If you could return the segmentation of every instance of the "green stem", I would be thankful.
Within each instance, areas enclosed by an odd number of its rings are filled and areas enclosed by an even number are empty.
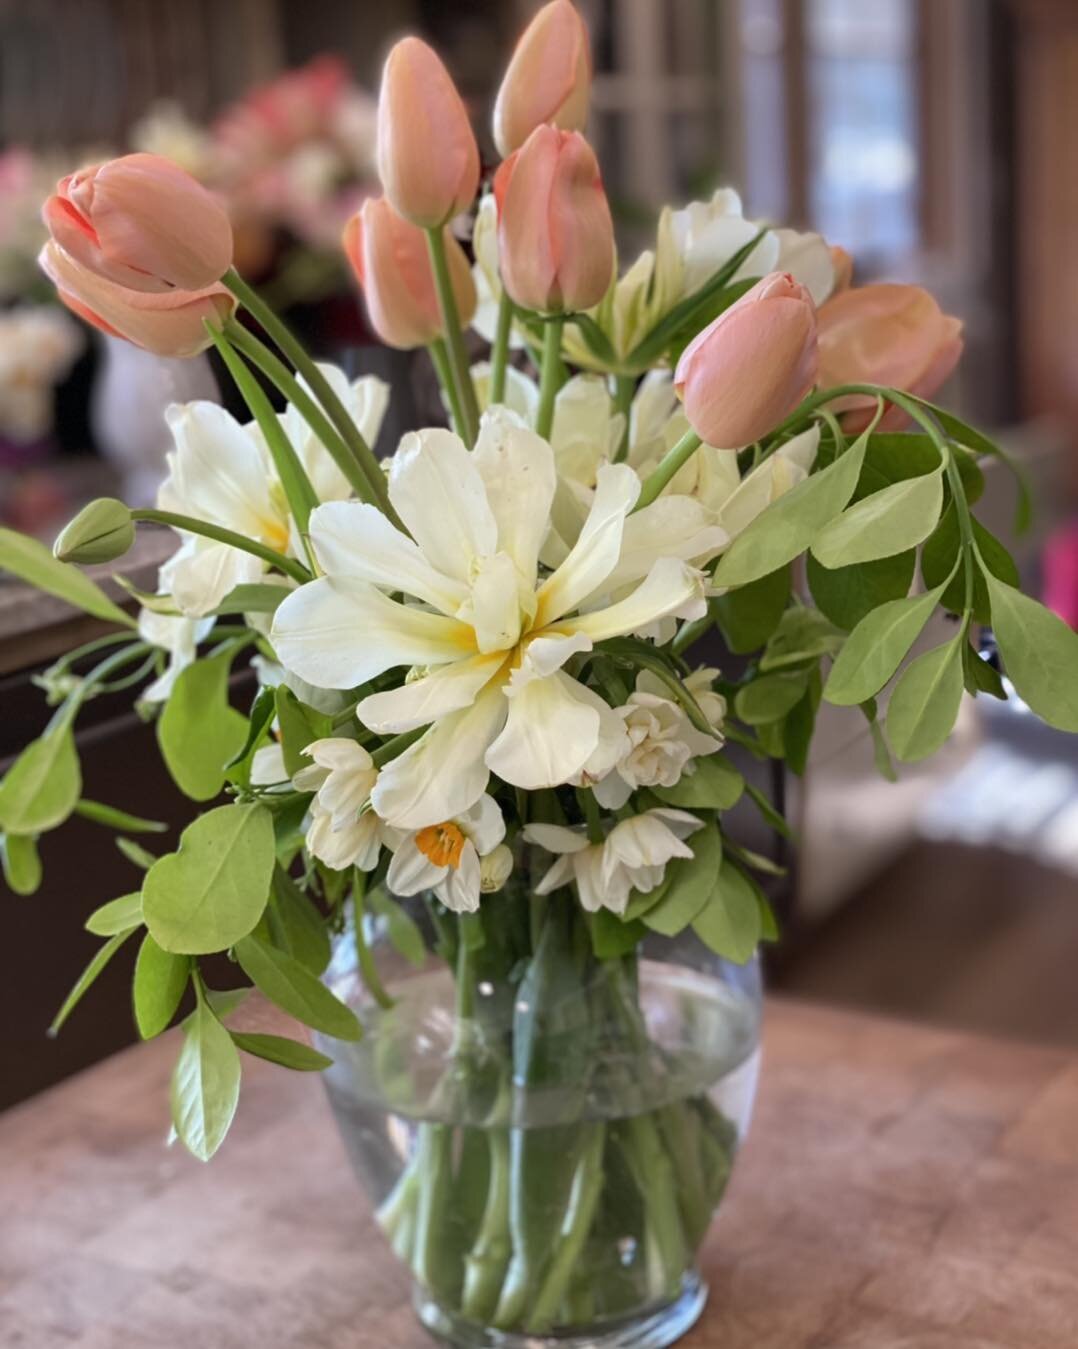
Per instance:
[[[604,1180],[603,1159],[605,1143],[605,1125],[600,1122],[588,1126],[589,1134],[575,1174],[569,1203],[559,1237],[560,1244],[528,1316],[528,1330],[533,1333],[543,1331],[552,1323],[567,1292],[594,1220]]]
[[[366,874],[357,867],[354,869],[353,900],[354,935],[357,961],[364,984],[376,1003],[385,1011],[394,1007],[394,1000],[387,992],[382,982],[364,931]]]
[[[462,408],[444,339],[436,338],[428,347],[436,373],[449,405],[453,428],[457,435],[463,438],[464,430],[464,420]]]
[[[676,656],[680,655],[709,631],[714,626],[716,619],[713,607],[710,603],[708,613],[700,618],[683,624],[670,643],[670,652]]]
[[[636,376],[620,374],[615,377],[614,410],[625,418],[618,447],[614,457],[614,462],[623,462],[629,454],[631,407],[637,384]]]
[[[503,288],[499,303],[496,331],[490,358],[490,404],[504,403],[509,342],[512,327],[513,307],[509,295]]]
[[[452,1302],[458,1292],[459,1255],[449,1229],[452,1222],[452,1189],[453,1129],[447,1124],[424,1122],[420,1129],[417,1151],[418,1172],[422,1177],[416,1212],[413,1271],[420,1284],[441,1299]]]
[[[545,439],[549,439],[553,421],[556,396],[561,383],[562,372],[561,353],[562,332],[565,320],[563,316],[554,316],[544,326],[544,332],[541,365],[540,397],[536,420],[536,433]]]
[[[312,580],[311,572],[301,563],[239,533],[178,513],[153,509],[138,509],[131,512],[133,520],[157,523],[212,539],[255,556],[301,583]]]
[[[447,348],[460,402],[463,421],[463,438],[469,446],[473,446],[478,434],[479,412],[461,325],[451,281],[446,254],[443,229],[428,229],[426,233],[437,295],[444,326]]]
[[[305,380],[352,453],[366,480],[371,494],[365,498],[373,501],[393,520],[385,480],[374,454],[346,409],[334,392],[328,380],[294,335],[254,289],[247,284],[233,267],[221,278],[223,282],[258,322]]]
[[[476,1240],[465,1261],[465,1271],[461,1310],[464,1316],[481,1324],[488,1322],[496,1309],[512,1250],[509,1221],[510,1175],[510,1148],[508,1131],[499,1129],[490,1131],[487,1137],[489,1152],[489,1178],[485,1208]]]
[[[690,428],[668,452],[644,482],[633,511],[640,510],[655,500],[671,480],[702,444],[702,439]]]
[[[382,745],[372,753],[372,761],[376,767],[381,767],[395,758],[423,735],[428,728],[424,726],[399,734]]]

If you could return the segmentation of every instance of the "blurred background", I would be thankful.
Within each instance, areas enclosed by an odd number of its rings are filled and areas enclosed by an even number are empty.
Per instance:
[[[596,76],[589,134],[599,154],[624,257],[651,242],[657,208],[737,186],[750,216],[817,230],[855,255],[855,280],[916,280],[965,321],[966,357],[942,400],[998,436],[1027,466],[1038,506],[1033,530],[1013,535],[1013,486],[990,467],[981,517],[1015,551],[1028,586],[1078,623],[1078,156],[1078,2],[1064,0],[578,0],[591,28]],[[48,536],[87,498],[113,492],[147,504],[164,472],[161,408],[171,399],[222,396],[211,361],[166,362],[81,327],[56,305],[36,269],[40,203],[60,175],[81,164],[135,148],[170,155],[226,196],[236,228],[239,267],[322,355],[394,381],[393,413],[382,444],[438,413],[426,361],[379,348],[368,331],[337,246],[342,223],[374,185],[374,100],[382,54],[402,30],[418,31],[440,48],[472,109],[486,161],[494,167],[488,110],[514,37],[536,6],[531,0],[231,0],[0,0],[0,523]],[[826,708],[804,780],[774,783],[800,835],[776,894],[786,933],[770,964],[774,988],[878,1011],[1044,1041],[1078,1044],[1078,750],[1014,704],[968,703],[952,743],[929,767],[906,770],[897,786],[878,779],[861,719]],[[97,904],[132,887],[130,866],[94,826],[76,820],[44,842],[45,888],[31,900],[0,892],[6,941],[27,973],[0,979],[0,1108],[132,1039],[125,970],[111,969],[55,1045],[43,1030],[95,945],[79,922]],[[0,767],[41,724],[45,710],[32,673],[92,626],[0,579]],[[185,811],[159,765],[152,734],[121,696],[97,700],[81,734],[88,794],[181,824]],[[133,583],[151,589],[163,541],[149,533],[124,564]]]

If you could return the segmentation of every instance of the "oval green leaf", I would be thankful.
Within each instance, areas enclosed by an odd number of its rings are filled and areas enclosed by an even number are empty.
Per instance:
[[[85,924],[86,930],[98,936],[109,936],[142,925],[142,911],[141,894],[136,892],[115,899],[101,906],[90,915]]]
[[[35,838],[26,835],[0,834],[0,863],[6,883],[14,893],[25,896],[35,893],[40,886],[42,878],[42,865]]]
[[[773,673],[757,678],[739,690],[735,698],[735,710],[739,718],[748,725],[757,726],[779,721],[803,698],[808,682],[808,674],[805,670],[786,673]]]
[[[184,1043],[172,1076],[170,1097],[173,1124],[178,1137],[196,1158],[206,1161],[217,1151],[227,1134],[238,1104],[241,1072],[239,1055],[229,1033],[220,1023],[208,1005],[201,1001],[184,1025]]]
[[[826,526],[812,544],[812,553],[824,567],[831,568],[854,565],[900,554],[922,542],[934,529],[939,519],[943,501],[942,469],[924,476],[904,480],[871,495],[852,506]]]
[[[81,791],[81,771],[73,733],[69,722],[65,722],[27,746],[11,766],[0,785],[0,830],[14,834],[40,834],[56,827],[69,817],[75,808]]]
[[[745,789],[745,780],[739,771],[723,756],[718,753],[695,759],[692,773],[685,773],[673,787],[653,787],[652,792],[666,804],[686,809],[729,810],[736,804]]]
[[[289,955],[252,937],[247,937],[236,944],[235,953],[243,970],[264,995],[279,1007],[307,1026],[339,1039],[353,1041],[361,1038],[362,1030],[354,1013],[300,963]]]
[[[961,634],[956,638],[917,657],[904,671],[894,689],[887,712],[887,732],[892,750],[901,761],[911,762],[925,758],[940,748],[951,732],[958,714],[964,688],[961,643],[965,637]]]
[[[762,928],[761,910],[756,891],[746,876],[728,861],[724,862],[707,903],[692,923],[694,933],[714,952],[737,963],[743,963],[751,957],[761,936]]]
[[[893,600],[872,611],[855,628],[837,657],[823,691],[823,698],[834,705],[847,706],[859,704],[874,696],[891,678],[921,632],[937,604],[943,589],[939,586],[921,595]]]
[[[36,588],[52,594],[73,606],[103,620],[131,628],[137,628],[136,620],[119,607],[88,577],[72,565],[58,561],[46,546],[36,540],[6,528],[0,528],[0,569],[5,569]]]
[[[179,675],[158,721],[157,736],[162,755],[173,778],[181,791],[194,800],[207,801],[217,796],[223,788],[227,765],[243,746],[247,735],[248,720],[228,703],[228,680],[233,652],[226,652],[219,656],[195,661]]]
[[[306,1044],[285,1037],[259,1033],[248,1033],[231,1031],[231,1037],[235,1045],[243,1051],[268,1061],[296,1071],[321,1071],[333,1065],[333,1060]]]
[[[1057,615],[1011,586],[987,573],[986,580],[990,599],[992,626],[1004,661],[1005,671],[1020,696],[1034,712],[1050,725],[1068,732],[1078,732],[1078,635]]]
[[[691,834],[687,841],[693,852],[692,858],[679,858],[669,864],[667,870],[671,880],[660,902],[643,915],[642,920],[647,927],[665,936],[675,936],[690,925],[706,904],[714,888],[722,861],[722,842],[717,825],[713,822]]]
[[[136,961],[133,986],[133,1000],[136,1025],[143,1040],[155,1037],[167,1028],[179,1005],[187,986],[190,972],[190,959],[163,950],[150,933],[146,933]]]

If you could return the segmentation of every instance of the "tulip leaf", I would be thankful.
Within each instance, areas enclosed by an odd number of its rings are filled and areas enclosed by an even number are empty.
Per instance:
[[[180,673],[158,721],[157,736],[162,755],[177,786],[194,801],[208,801],[219,795],[225,782],[226,766],[244,744],[248,727],[247,719],[228,704],[228,681],[233,651],[224,651],[219,655],[195,661]]]
[[[333,1060],[308,1045],[288,1038],[275,1035],[231,1031],[231,1037],[237,1048],[265,1060],[296,1071],[321,1071],[333,1065]]]
[[[25,748],[9,769],[0,786],[0,829],[11,834],[38,834],[54,828],[68,818],[75,809],[81,790],[81,771],[69,716]]]
[[[808,685],[808,672],[804,671],[787,672],[767,674],[740,688],[735,698],[735,710],[738,717],[748,725],[757,726],[782,720],[801,699]]]
[[[179,1138],[193,1155],[203,1161],[209,1160],[220,1146],[228,1132],[238,1103],[241,1073],[239,1054],[228,1031],[223,1027],[208,1004],[200,999],[196,1009],[183,1023],[184,1043],[173,1072],[170,1093],[173,1125]]]
[[[14,893],[25,896],[35,893],[40,886],[42,878],[42,865],[35,838],[28,835],[0,834],[0,863],[6,883]]]
[[[115,934],[100,947],[81,974],[65,1000],[49,1028],[49,1033],[52,1037],[57,1034],[81,999],[96,980],[120,947],[137,929],[133,926]]]
[[[868,496],[851,506],[824,528],[812,544],[812,553],[823,566],[833,568],[867,562],[903,553],[921,543],[936,527],[943,504],[942,465],[937,471],[896,483]]]
[[[874,696],[890,680],[921,632],[935,608],[943,591],[942,585],[924,594],[891,601],[872,611],[856,626],[836,659],[823,691],[823,698],[834,705],[850,706],[862,703]]]
[[[895,755],[904,762],[913,762],[924,758],[938,750],[950,735],[957,717],[964,689],[962,658],[963,633],[948,642],[921,654],[904,670],[893,691],[887,713],[887,734]]]
[[[106,937],[142,925],[142,911],[141,892],[135,892],[115,899],[101,906],[90,915],[85,924],[86,930],[96,935]]]
[[[720,559],[714,574],[715,584],[723,587],[741,586],[757,580],[790,562],[808,549],[825,526],[843,510],[857,486],[868,443],[867,430],[831,465],[813,474],[773,502],[752,521]]]
[[[148,932],[142,942],[136,962],[133,985],[133,1000],[136,1024],[142,1039],[152,1039],[166,1029],[180,1004],[189,980],[191,963],[189,957],[166,952]]]
[[[157,859],[145,876],[142,893],[144,921],[157,942],[166,950],[177,954],[207,954],[228,949],[255,928],[266,906],[275,859],[273,826],[271,812],[258,805],[224,805],[199,816],[182,834],[177,852]]]
[[[712,601],[715,617],[729,650],[736,654],[748,654],[762,647],[778,624],[788,603],[791,586],[789,565],[784,565],[752,582],[734,589]]]
[[[756,888],[739,868],[725,857],[707,902],[691,924],[695,933],[712,951],[736,963],[745,963],[753,954],[762,934],[762,914]]]
[[[695,758],[693,773],[684,773],[678,782],[671,787],[655,786],[650,790],[665,804],[685,809],[730,810],[741,797],[746,785],[742,774],[720,753]]]
[[[841,628],[849,632],[873,610],[886,603],[908,595],[916,566],[916,551],[912,549],[904,553],[852,566],[829,569],[822,566],[810,552],[806,560],[806,575],[813,598],[819,610]]]
[[[136,620],[113,602],[91,579],[73,565],[58,561],[46,546],[37,540],[6,528],[0,528],[0,568],[10,572],[37,589],[42,590],[99,619],[131,628],[137,628]]]
[[[235,953],[244,972],[269,1000],[304,1024],[336,1038],[353,1041],[361,1037],[362,1031],[355,1014],[299,962],[285,953],[253,937],[246,937],[236,944]]]
[[[669,882],[660,901],[642,915],[642,921],[650,929],[668,937],[677,935],[693,922],[708,901],[713,890],[722,860],[722,843],[717,824],[712,821],[689,836],[687,843],[693,852],[692,858],[678,858],[668,864],[666,870]]]
[[[1054,613],[1005,582],[989,575],[987,583],[991,606],[991,621],[1007,675],[1019,695],[1036,714],[1049,724],[1064,731],[1078,732],[1078,634]]]

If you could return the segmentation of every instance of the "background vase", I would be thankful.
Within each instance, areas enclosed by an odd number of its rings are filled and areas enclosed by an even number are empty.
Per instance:
[[[91,406],[91,426],[99,451],[121,476],[119,494],[132,508],[153,506],[158,487],[166,475],[166,454],[173,444],[163,416],[168,404],[201,398],[220,403],[220,391],[206,354],[184,359],[158,356],[121,339],[102,334],[100,338],[102,359],[94,387]]]
[[[430,899],[404,907],[383,892],[370,895],[359,954],[352,930],[341,936],[325,978],[363,1020],[367,1034],[355,1045],[316,1037],[335,1064],[323,1075],[344,1142],[393,1250],[412,1269],[417,1316],[436,1335],[466,1349],[655,1349],[673,1343],[695,1322],[707,1295],[694,1264],[748,1124],[756,1087],[761,993],[757,962],[737,967],[717,958],[689,932],[674,940],[649,935],[638,951],[597,959],[592,944],[593,920],[565,890],[544,899],[530,894],[519,867],[505,890],[483,898],[480,914],[455,916]],[[374,958],[394,1005],[378,1007],[358,971]],[[421,960],[433,945],[440,959]]]

